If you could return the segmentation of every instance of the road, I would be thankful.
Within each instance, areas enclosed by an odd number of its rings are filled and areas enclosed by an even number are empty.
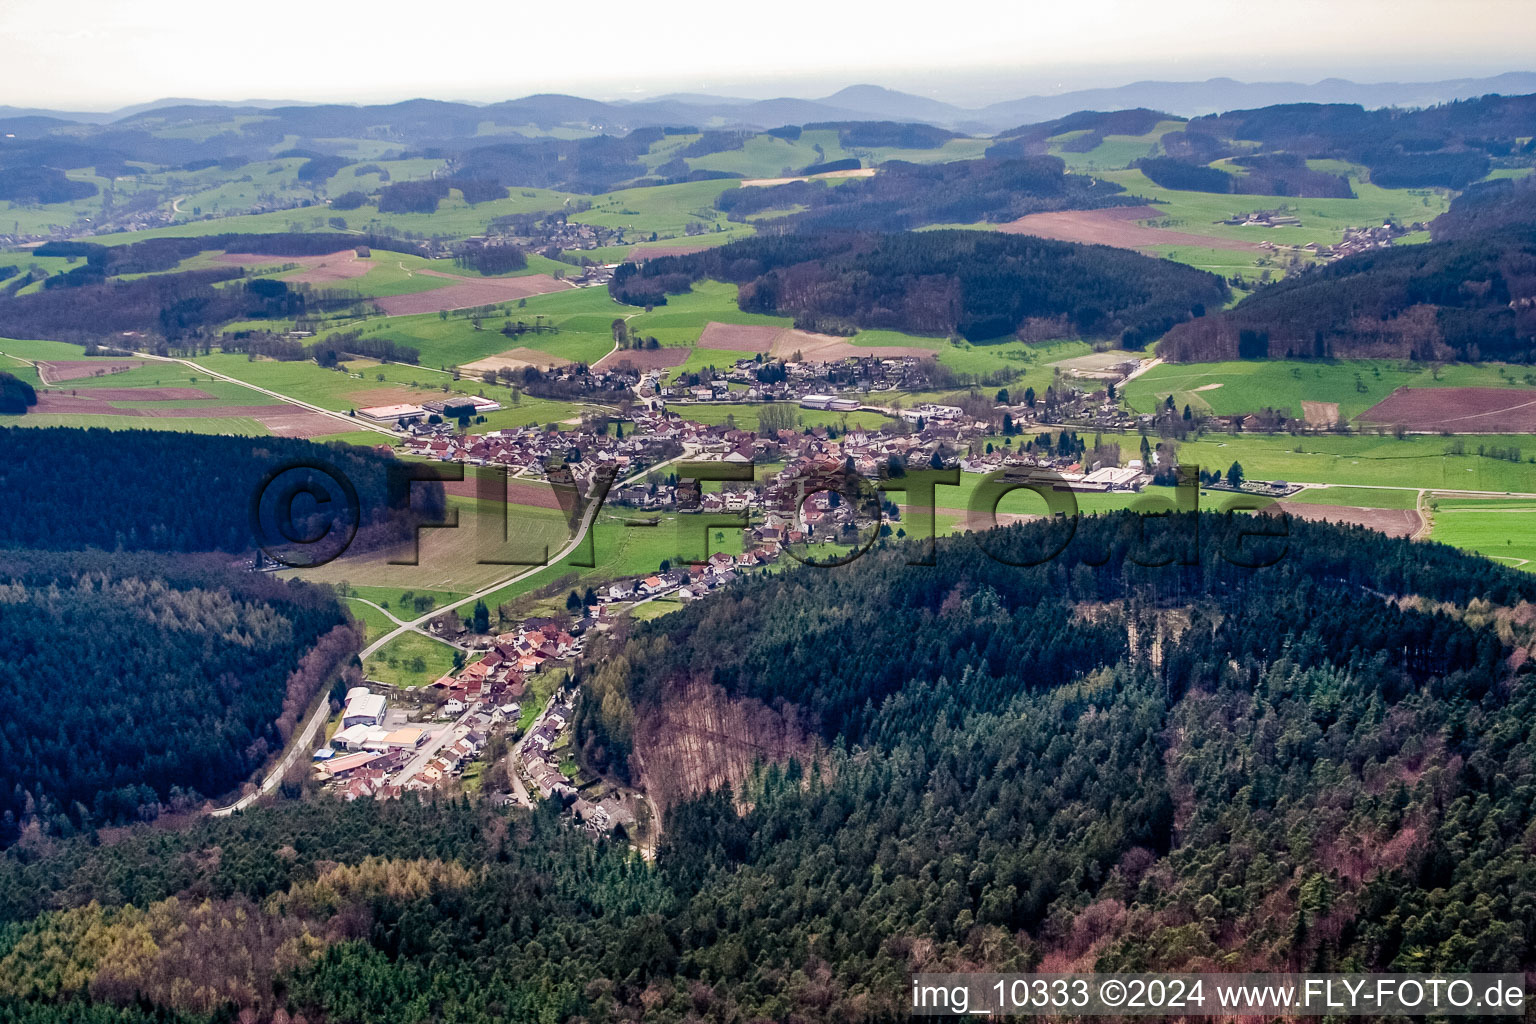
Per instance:
[[[509,781],[514,791],[514,797],[520,805],[526,808],[533,808],[533,802],[520,776],[520,755],[522,750],[542,719],[549,711],[557,699],[558,689],[548,699],[545,706],[534,718],[530,727],[518,740],[511,749],[507,759]]]
[[[347,425],[348,429],[355,430],[364,429],[373,431],[395,439],[399,436],[393,429],[336,411],[327,409],[207,368],[189,359],[161,356],[144,352],[134,352],[135,357],[168,362],[177,362],[217,380],[237,385],[308,411],[325,415]]]
[[[471,715],[480,709],[482,703],[477,701],[468,706],[458,719],[443,728],[431,739],[421,747],[394,782],[402,787],[414,777],[453,737],[459,726],[463,725]]]
[[[329,717],[329,700],[321,699],[312,711],[303,728],[278,763],[269,772],[256,791],[242,797],[233,803],[210,811],[213,816],[224,816],[246,808],[260,797],[274,790],[300,757],[307,757],[314,746],[316,736]],[[421,628],[438,616],[476,601],[543,570],[546,566],[533,566],[507,578],[498,581],[454,603],[437,607],[413,620],[396,620],[399,625],[364,648],[359,657],[364,660],[396,638],[409,632],[419,632],[431,636]],[[550,559],[549,565],[556,564],[574,551],[584,540],[599,510],[599,503],[590,499],[573,537],[561,551]],[[617,489],[668,463],[663,462],[640,471],[611,486]],[[526,802],[527,795],[525,790],[522,795]]]

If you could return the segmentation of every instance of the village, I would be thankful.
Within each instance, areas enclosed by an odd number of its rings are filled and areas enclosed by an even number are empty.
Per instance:
[[[426,632],[462,651],[455,670],[416,690],[395,690],[374,682],[351,691],[328,744],[315,757],[316,780],[344,800],[461,789],[468,776],[496,802],[556,801],[576,826],[595,834],[632,830],[647,812],[644,797],[582,773],[569,743],[580,696],[579,667],[588,639],[649,602],[688,603],[789,558],[815,562],[817,551],[858,549],[878,536],[904,535],[901,507],[872,488],[917,468],[997,475],[1006,483],[1085,493],[1134,493],[1172,473],[1170,457],[1157,437],[1181,422],[1174,409],[1132,416],[1115,399],[1116,388],[1142,364],[1133,358],[1060,372],[1044,395],[957,395],[964,403],[875,404],[869,373],[834,364],[796,366],[743,359],[724,377],[702,384],[664,384],[657,373],[620,368],[598,384],[633,396],[614,417],[584,417],[580,424],[529,426],[474,433],[452,419],[456,410],[485,407],[456,395],[421,404],[422,415],[397,424],[400,454],[417,459],[505,469],[509,478],[567,488],[571,503],[590,499],[599,480],[616,481],[605,504],[658,517],[698,517],[714,540],[695,562],[662,563],[648,571],[612,577],[571,596],[566,616],[528,616],[504,632],[476,634],[457,613],[432,618]],[[692,408],[751,397],[759,412],[757,430],[689,418]],[[824,413],[881,412],[887,420],[877,428],[850,421],[801,425],[800,410]],[[1142,428],[1142,450],[1122,455],[1118,445],[1089,430]],[[1292,489],[1283,482],[1217,481],[1207,486],[1283,496]],[[684,465],[721,463],[724,479],[694,479]],[[902,360],[849,360],[881,364],[883,373],[905,373]],[[1265,424],[1208,420],[1228,430],[1261,429]]]
[[[565,746],[580,691],[569,682],[571,668],[584,651],[584,641],[566,630],[582,626],[548,620],[486,638],[472,637],[445,616],[433,622],[433,632],[468,653],[483,651],[483,655],[416,691],[371,682],[348,690],[328,742],[313,754],[314,780],[339,800],[386,800],[462,787],[469,773],[479,774],[483,789],[494,803],[532,804],[531,792],[569,808],[579,826],[596,834],[635,824],[634,797],[620,794],[596,779],[578,780]],[[549,684],[530,685],[543,672]],[[606,622],[606,616],[595,607],[592,618]]]

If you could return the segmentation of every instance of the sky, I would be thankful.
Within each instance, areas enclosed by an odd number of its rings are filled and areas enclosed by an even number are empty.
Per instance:
[[[668,0],[556,3],[468,0],[439,5],[412,0],[263,0],[258,4],[214,4],[199,0],[0,0],[0,105],[104,111],[164,97],[355,102],[386,102],[420,96],[449,100],[494,101],[540,92],[566,92],[607,100],[681,91],[752,97],[825,95],[845,85],[868,81],[967,105],[1143,79],[1194,80],[1223,75],[1247,81],[1297,80],[1422,81],[1536,68],[1536,4],[1529,0],[1290,0],[1282,4],[1234,0],[1095,0],[1091,3],[1029,0],[851,3],[793,0],[762,4]]]

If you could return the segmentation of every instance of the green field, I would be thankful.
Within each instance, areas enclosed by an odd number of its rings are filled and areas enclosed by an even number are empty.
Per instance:
[[[1211,434],[1201,439],[1178,444],[1179,462],[1224,471],[1235,461],[1241,463],[1247,478],[1369,486],[1522,493],[1536,492],[1536,465],[1476,454],[1479,446],[1517,449],[1536,456],[1536,436],[1513,435],[1440,437],[1418,435],[1399,440],[1390,437],[1325,435],[1303,437]],[[1447,454],[1459,445],[1463,454]]]
[[[1343,486],[1330,486],[1305,489],[1285,499],[1287,502],[1398,510],[1416,508],[1418,497],[1418,490]]]
[[[402,687],[417,687],[429,684],[452,669],[455,649],[447,644],[419,633],[406,633],[394,639],[365,661],[363,669],[366,678],[382,683]]]
[[[1187,404],[1195,411],[1219,415],[1243,414],[1267,407],[1290,411],[1291,416],[1303,416],[1302,401],[1337,403],[1341,417],[1353,419],[1401,387],[1536,387],[1536,377],[1528,367],[1500,364],[1454,364],[1433,368],[1420,362],[1378,360],[1297,361],[1242,361],[1190,364],[1160,364],[1123,386],[1123,396],[1136,412],[1150,412],[1170,394],[1179,410]]]
[[[1071,171],[1082,173],[1128,168],[1136,159],[1161,154],[1160,138],[1167,132],[1183,130],[1184,121],[1163,120],[1143,135],[1126,135],[1106,134],[1095,147],[1084,152],[1072,152],[1062,148],[1064,143],[1086,134],[1088,130],[1068,132],[1049,139],[1048,151],[1064,160]]]
[[[390,619],[387,614],[374,607],[359,600],[348,599],[344,602],[349,612],[365,626],[365,645],[370,644],[397,627],[397,623]]]
[[[1156,185],[1139,170],[1106,171],[1101,175],[1124,186],[1129,194],[1146,198],[1159,206],[1157,225],[1192,234],[1246,241],[1268,240],[1278,245],[1300,246],[1310,242],[1329,246],[1342,240],[1344,228],[1377,225],[1388,219],[1404,225],[1429,220],[1448,209],[1450,196],[1444,189],[1385,189],[1361,180],[1359,168],[1348,168],[1356,198],[1311,198],[1205,193],[1166,189]],[[1289,207],[1302,222],[1299,226],[1269,228],[1220,224],[1222,220],[1241,212]]]
[[[1536,501],[1483,501],[1438,498],[1433,502],[1431,539],[1457,547],[1477,552],[1514,567],[1530,570],[1536,569]]]
[[[750,226],[727,221],[725,215],[714,208],[714,200],[721,192],[738,187],[736,180],[718,179],[669,185],[626,189],[591,197],[592,205],[588,210],[571,214],[571,221],[596,225],[623,232],[623,241],[629,243],[647,241],[654,235],[659,239],[686,239],[690,224],[696,231],[732,236],[743,236],[753,233]]]
[[[508,387],[487,384],[467,376],[459,380],[444,371],[397,363],[378,364],[370,360],[356,360],[347,364],[347,370],[328,369],[308,361],[281,362],[263,359],[253,361],[239,354],[217,354],[198,357],[199,366],[340,413],[358,408],[397,402],[420,402],[452,393],[481,395],[502,402],[504,409],[485,414],[485,423],[475,425],[479,431],[563,421],[579,415],[582,406],[516,394]]]

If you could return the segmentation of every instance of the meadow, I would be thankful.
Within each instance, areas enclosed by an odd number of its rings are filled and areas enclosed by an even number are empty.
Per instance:
[[[1536,501],[1479,501],[1460,499],[1435,498],[1431,504],[1432,540],[1479,553],[1514,567],[1529,570],[1536,569]]]
[[[1377,225],[1388,219],[1404,225],[1431,220],[1449,207],[1450,193],[1437,189],[1385,189],[1362,180],[1363,170],[1347,165],[1337,167],[1310,161],[1320,169],[1348,170],[1356,198],[1305,198],[1192,192],[1162,188],[1135,169],[1102,172],[1102,178],[1120,183],[1129,194],[1145,198],[1158,206],[1160,217],[1151,224],[1193,234],[1253,242],[1268,240],[1278,245],[1301,246],[1311,242],[1329,246],[1342,240],[1344,228]],[[1271,228],[1221,224],[1222,220],[1250,210],[1287,208],[1302,220],[1300,225]]]
[[[455,648],[442,641],[414,632],[401,634],[363,662],[364,678],[397,687],[418,687],[427,685],[453,669]]]
[[[1504,364],[1453,364],[1438,366],[1399,360],[1356,360],[1314,361],[1257,360],[1193,364],[1159,364],[1123,386],[1123,396],[1136,412],[1150,412],[1170,394],[1179,410],[1187,404],[1195,411],[1219,415],[1244,414],[1268,407],[1284,410],[1299,418],[1304,414],[1301,401],[1338,403],[1340,416],[1350,420],[1400,388],[1501,387],[1536,387],[1536,377],[1529,368]]]
[[[250,360],[244,355],[219,353],[198,358],[198,363],[208,369],[336,412],[349,412],[358,408],[402,402],[417,403],[451,394],[480,395],[503,403],[504,409],[484,414],[484,422],[475,424],[477,431],[561,422],[579,416],[583,406],[524,395],[502,385],[491,385],[467,375],[456,381],[450,373],[421,366],[358,359],[344,365],[347,369],[329,369],[308,361],[281,362],[267,359]]]
[[[1246,478],[1418,489],[1536,493],[1536,464],[1477,454],[1478,448],[1521,451],[1526,458],[1536,455],[1536,436],[1506,435],[1445,437],[1416,435],[1400,439],[1370,435],[1280,436],[1208,434],[1204,438],[1178,443],[1178,461],[1224,472],[1236,461],[1242,465]]]
[[[1165,133],[1183,130],[1184,122],[1177,120],[1164,120],[1155,125],[1149,132],[1139,135],[1106,134],[1094,148],[1083,152],[1073,152],[1063,148],[1065,144],[1087,134],[1088,130],[1073,131],[1054,136],[1048,141],[1048,151],[1064,160],[1071,171],[1085,173],[1127,168],[1138,158],[1159,155],[1162,151],[1160,140]]]

